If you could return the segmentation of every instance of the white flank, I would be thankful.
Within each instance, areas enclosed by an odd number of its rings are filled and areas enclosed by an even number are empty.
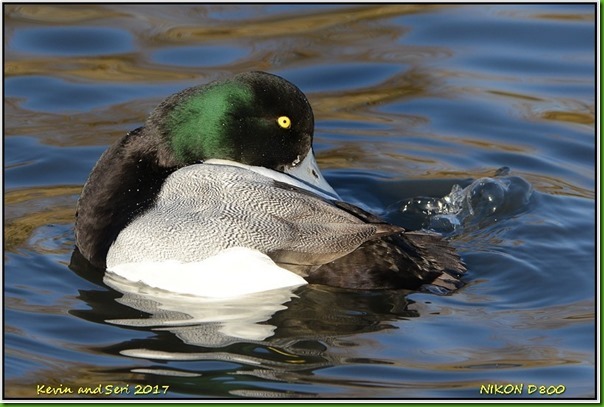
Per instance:
[[[276,265],[268,256],[255,250],[241,247],[234,247],[222,251],[216,255],[197,262],[183,263],[173,260],[158,262],[125,263],[113,266],[107,270],[128,280],[142,283],[148,286],[177,293],[209,298],[231,298],[264,291],[287,287],[293,287],[308,284],[302,277]]]

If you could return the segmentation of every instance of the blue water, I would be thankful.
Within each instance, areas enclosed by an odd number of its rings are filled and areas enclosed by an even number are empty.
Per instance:
[[[70,398],[78,394],[44,394],[39,389],[89,389],[92,397],[401,399],[588,398],[596,397],[596,332],[598,296],[596,290],[596,184],[595,5],[588,5],[194,5],[23,5],[5,5],[4,274],[4,398]],[[442,233],[461,254],[468,267],[465,287],[449,296],[403,291],[365,292],[310,286],[236,303],[206,303],[162,295],[103,278],[72,255],[74,205],[91,168],[109,144],[141,124],[156,104],[177,90],[248,70],[269,70],[295,83],[308,95],[316,116],[315,151],[324,175],[344,199],[409,228],[426,228]],[[495,384],[521,386],[519,395],[488,392]],[[560,391],[557,395],[540,394],[540,387]]]

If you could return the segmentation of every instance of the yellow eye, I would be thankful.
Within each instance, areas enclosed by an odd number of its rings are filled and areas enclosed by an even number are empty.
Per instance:
[[[285,129],[289,129],[291,126],[291,121],[289,117],[285,116],[280,116],[277,120],[278,125],[282,128]]]

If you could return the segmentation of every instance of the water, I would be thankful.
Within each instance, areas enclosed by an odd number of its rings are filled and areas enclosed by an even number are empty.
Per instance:
[[[595,5],[246,5],[29,5],[5,6],[5,62],[4,397],[67,398],[66,390],[89,389],[89,397],[218,398],[532,398],[592,398],[596,395],[595,158]],[[189,86],[252,69],[271,71],[294,82],[308,95],[316,115],[315,151],[326,178],[345,199],[406,227],[438,230],[459,250],[468,266],[467,286],[450,296],[409,292],[354,292],[312,285],[240,303],[201,303],[142,289],[95,274],[73,256],[73,213],[80,189],[95,162],[110,143],[141,124],[152,108],[167,95]],[[505,396],[492,389],[509,383],[521,392]]]

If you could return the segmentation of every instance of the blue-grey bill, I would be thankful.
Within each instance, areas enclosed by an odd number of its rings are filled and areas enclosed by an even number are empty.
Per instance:
[[[329,196],[335,200],[342,200],[338,194],[331,186],[323,176],[315,159],[312,149],[307,154],[305,158],[294,166],[285,169],[285,173],[308,185],[313,189],[319,190],[324,194]]]

